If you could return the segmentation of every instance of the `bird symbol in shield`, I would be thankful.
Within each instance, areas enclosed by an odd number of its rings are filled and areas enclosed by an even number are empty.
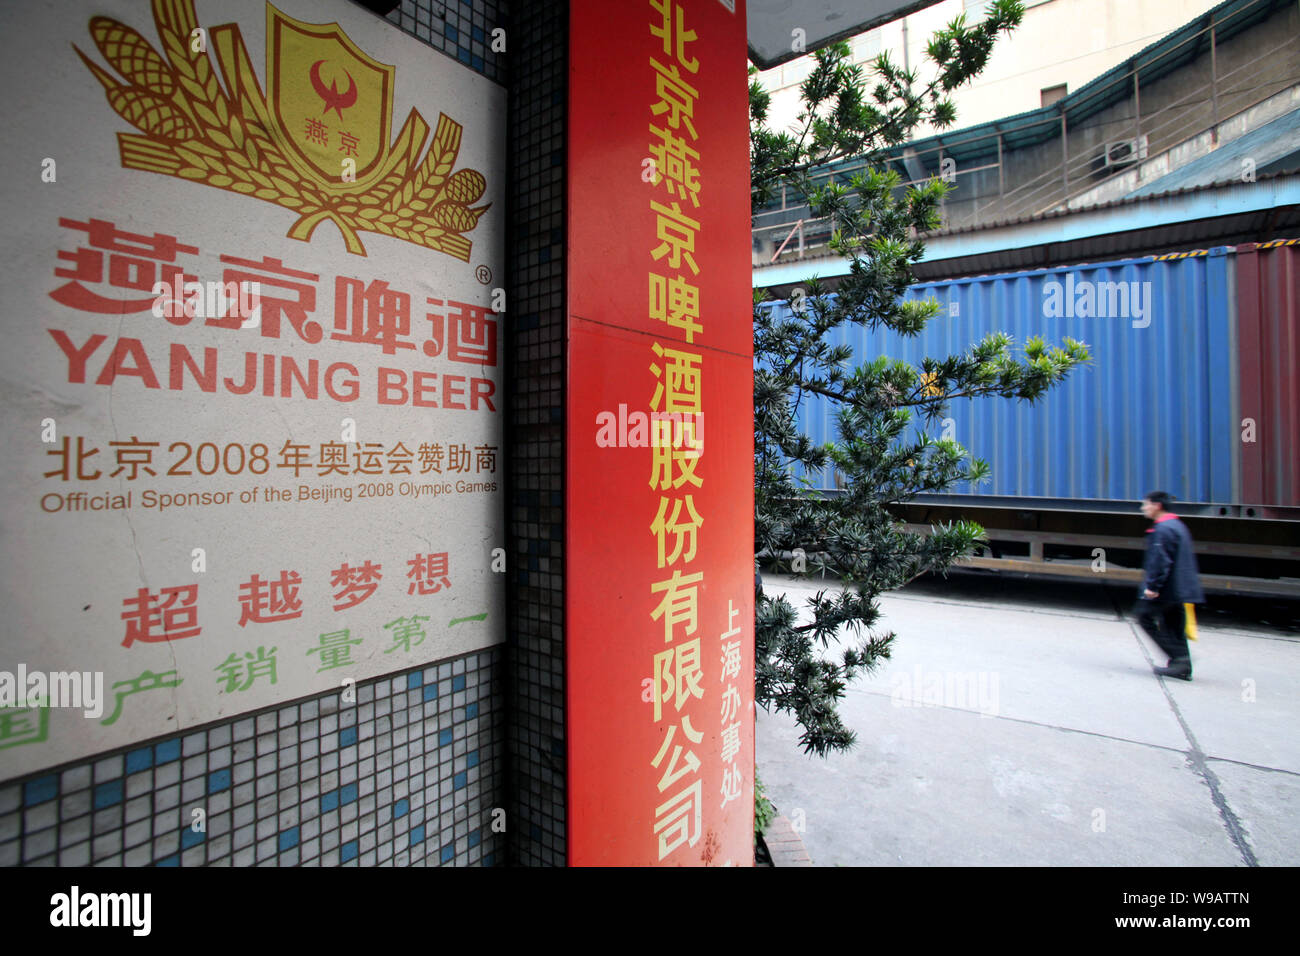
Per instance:
[[[309,76],[313,90],[320,96],[325,105],[321,115],[326,114],[332,108],[342,120],[342,110],[354,105],[357,100],[357,85],[351,74],[344,70],[344,74],[348,79],[350,85],[346,92],[339,93],[337,80],[333,80],[327,89],[321,76],[320,68],[326,61],[322,59],[316,61],[311,67]]]

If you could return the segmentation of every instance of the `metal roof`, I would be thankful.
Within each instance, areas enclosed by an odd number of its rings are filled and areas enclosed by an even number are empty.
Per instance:
[[[1300,107],[1250,132],[1235,139],[1134,191],[1131,196],[1156,195],[1179,189],[1212,184],[1240,178],[1247,162],[1256,175],[1271,168],[1295,168],[1300,165]]]
[[[1244,191],[1256,183],[1268,183],[1275,180],[1286,180],[1288,185],[1300,184],[1300,176],[1295,168],[1258,176],[1254,182],[1241,182],[1239,176],[1234,175],[1222,181],[1191,185],[1171,189],[1158,193],[1137,192],[1115,200],[1067,209],[1063,207],[1030,215],[980,223],[951,229],[941,229],[922,234],[921,238],[928,242],[941,237],[981,232],[1062,218],[1078,214],[1091,213],[1147,203],[1154,201],[1195,194],[1218,188],[1236,188]]]
[[[1202,245],[1218,245],[1271,239],[1300,229],[1300,170],[1260,175],[1254,183],[1233,182],[1191,186],[1156,195],[1132,196],[1092,206],[1051,212],[925,234],[925,258],[912,268],[919,281],[1160,253]],[[834,254],[782,262],[754,269],[755,287],[786,288],[817,274],[831,283],[848,272],[849,259]]]

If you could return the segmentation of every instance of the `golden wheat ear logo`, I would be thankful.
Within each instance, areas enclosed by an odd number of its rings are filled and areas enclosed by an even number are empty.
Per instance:
[[[123,83],[73,46],[106,91],[111,108],[145,135],[118,133],[122,167],[183,178],[278,204],[300,215],[286,235],[307,242],[319,223],[329,219],[340,228],[350,252],[365,255],[359,232],[380,233],[468,261],[472,243],[463,234],[472,231],[489,205],[473,207],[486,191],[485,176],[470,168],[453,173],[463,127],[441,113],[427,151],[430,128],[416,109],[410,112],[395,142],[389,142],[396,68],[370,59],[337,25],[303,24],[267,4],[267,96],[263,93],[237,24],[220,25],[207,32],[223,83],[219,83],[205,47],[194,39],[198,26],[193,0],[152,0],[154,18],[164,53],[160,54],[134,29],[108,17],[94,17],[89,31],[101,55],[127,81]]]

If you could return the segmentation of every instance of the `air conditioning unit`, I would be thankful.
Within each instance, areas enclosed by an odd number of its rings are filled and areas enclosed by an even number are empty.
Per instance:
[[[1106,144],[1103,156],[1103,166],[1107,169],[1117,168],[1127,166],[1145,159],[1147,155],[1147,135],[1140,137],[1116,141]]]

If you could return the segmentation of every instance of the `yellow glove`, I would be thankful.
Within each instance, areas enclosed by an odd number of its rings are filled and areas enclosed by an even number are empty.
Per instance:
[[[1186,616],[1185,634],[1189,640],[1194,641],[1198,640],[1194,605],[1186,602],[1184,605]]]

